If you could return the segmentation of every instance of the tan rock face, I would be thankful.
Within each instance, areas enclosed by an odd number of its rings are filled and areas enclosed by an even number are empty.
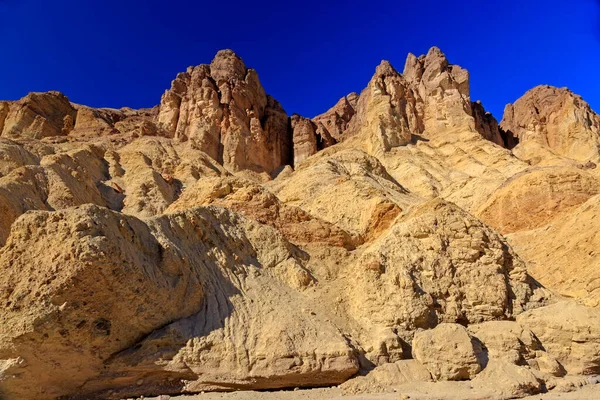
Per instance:
[[[595,195],[600,192],[600,182],[591,174],[583,170],[575,168],[548,168],[535,168],[515,176],[506,182],[477,210],[477,214],[483,221],[497,229],[502,233],[508,233],[537,228],[546,224],[556,218],[567,214]]]
[[[22,146],[15,142],[7,139],[0,138],[0,177],[5,176],[13,170],[26,165],[34,165],[39,164],[39,158],[34,154],[33,154]]]
[[[507,105],[501,125],[504,130],[519,138],[519,142],[526,142],[533,141],[547,147],[557,154],[582,162],[593,161],[597,162],[600,158],[600,118],[581,97],[576,95],[567,89],[548,86],[539,86],[530,90],[513,104]]]
[[[498,122],[491,113],[486,112],[480,101],[470,103],[472,107],[472,114],[475,121],[475,129],[486,139],[508,149],[514,148],[518,143],[518,138],[517,138],[506,132],[499,126]]]
[[[542,345],[532,332],[528,329],[513,321],[490,321],[482,323],[468,326],[468,331],[482,343],[486,350],[490,359],[500,359],[510,363],[523,365],[526,361],[536,357],[536,351],[542,350]]]
[[[441,322],[477,323],[483,321],[508,318],[536,304],[543,292],[535,293],[535,284],[527,275],[524,263],[516,256],[499,235],[456,206],[437,200],[421,206],[399,221],[385,234],[364,251],[351,270],[347,292],[354,294],[348,298],[352,315],[366,326],[389,326],[397,324],[400,330],[410,331],[420,328],[432,328]],[[355,293],[366,293],[362,297]],[[482,286],[490,289],[481,291]]]
[[[296,166],[319,150],[319,145],[317,141],[316,126],[311,120],[294,114],[290,119],[291,127],[292,131],[293,149],[294,158],[293,163]]]
[[[179,74],[168,91],[162,97],[158,120],[159,126],[167,131],[169,135],[183,141],[188,140],[194,143],[196,147],[232,170],[250,169],[259,172],[271,173],[290,161],[292,146],[288,130],[287,115],[279,103],[265,93],[255,70],[247,69],[241,59],[230,50],[219,51],[210,65],[202,65],[189,68],[187,72]]]
[[[394,181],[377,159],[357,150],[347,150],[335,154],[330,157],[314,159],[312,163],[305,163],[293,174],[286,179],[273,181],[267,185],[284,203],[298,207],[328,222],[336,225],[355,236],[361,242],[375,237],[387,229],[401,212],[417,202],[417,199]],[[359,196],[351,195],[358,192]]]
[[[566,296],[579,299],[589,306],[600,307],[600,254],[598,250],[600,246],[600,237],[597,232],[597,222],[600,217],[600,196],[597,195],[570,212],[535,230],[520,232],[509,235],[509,241],[519,254],[527,261],[530,273],[544,285]]]
[[[273,194],[261,186],[248,180],[235,177],[221,177],[199,179],[194,185],[186,190],[180,198],[169,206],[165,213],[170,213],[202,206],[215,205],[231,209],[259,222],[276,228],[289,240],[294,243],[323,243],[335,246],[351,248],[355,245],[352,236],[336,226],[310,214],[300,208],[284,204]]]
[[[600,334],[599,328],[600,310],[580,305],[572,301],[560,302],[549,306],[526,312],[517,317],[517,322],[532,331],[543,344],[546,351],[557,359],[569,374],[597,374],[600,369]]]
[[[4,300],[3,331],[0,340],[0,358],[26,361],[6,364],[2,372],[4,393],[17,398],[45,398],[78,393],[100,396],[108,390],[153,393],[172,389],[196,391],[202,388],[253,388],[302,385],[298,377],[306,376],[307,384],[316,384],[315,373],[322,384],[340,383],[357,371],[357,366],[350,348],[334,327],[298,309],[304,297],[290,286],[304,270],[298,252],[275,231],[219,209],[204,209],[174,214],[145,223],[95,206],[88,206],[56,213],[40,212],[27,214],[17,222],[12,236],[0,253],[2,265],[11,265],[0,281]],[[144,387],[135,384],[143,369]],[[199,250],[207,255],[200,259],[193,255]],[[44,260],[42,265],[31,263],[36,259]],[[246,347],[244,359],[237,356]],[[276,310],[268,307],[275,303],[280,304]],[[35,387],[25,383],[32,381],[39,382]],[[181,379],[188,380],[184,389]],[[213,230],[220,225],[220,233]]]
[[[435,380],[465,380],[473,378],[482,368],[481,356],[483,351],[479,343],[472,338],[463,326],[456,324],[440,324],[435,329],[419,332],[415,336],[412,345],[413,356],[428,369]]]
[[[68,135],[73,128],[76,116],[76,111],[71,104],[67,97],[57,92],[49,92],[45,93],[32,93],[18,101],[8,103],[8,111],[6,103],[0,107],[0,121],[4,113],[3,128],[1,136],[9,138],[24,137],[39,139],[46,137]]]

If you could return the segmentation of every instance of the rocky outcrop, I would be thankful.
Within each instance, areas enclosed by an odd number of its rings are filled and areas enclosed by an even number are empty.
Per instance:
[[[539,86],[530,90],[514,103],[506,106],[501,125],[503,129],[518,138],[520,142],[534,141],[548,148],[557,154],[582,162],[592,161],[597,162],[600,158],[600,118],[583,99],[566,88],[559,88],[548,86]]]
[[[353,92],[342,98],[330,109],[326,112],[313,118],[313,122],[317,125],[316,132],[322,137],[331,137],[335,142],[339,142],[343,140],[350,121],[354,116],[356,112],[356,106],[358,102],[359,95]]]
[[[342,384],[344,393],[388,392],[399,387],[427,390],[434,385],[464,389],[465,398],[507,398],[538,393],[547,389],[567,390],[592,380],[574,374],[600,374],[596,308],[600,300],[597,252],[599,184],[597,162],[566,151],[574,149],[503,130],[479,102],[470,102],[468,72],[449,62],[440,50],[433,47],[426,56],[409,56],[402,74],[383,61],[363,93],[344,96],[332,109],[310,120],[294,114],[290,119],[280,105],[265,93],[256,74],[231,51],[220,51],[211,64],[194,67],[179,75],[154,109],[99,109],[73,104],[58,93],[33,94],[17,102],[0,102],[0,369],[0,398],[15,399],[93,399],[188,394],[206,391],[267,390]],[[572,95],[542,96],[536,115],[512,110],[516,121],[531,117],[536,135],[566,134],[580,145],[593,142],[595,115]],[[573,298],[566,303],[548,289]]]
[[[277,197],[260,185],[239,177],[228,177],[210,178],[206,177],[199,180],[192,186],[185,191],[181,197],[167,208],[166,213],[171,213],[201,206],[215,205],[233,210],[261,223],[275,227],[289,240],[294,243],[307,244],[326,244],[351,249],[355,246],[352,236],[336,226],[310,214],[298,207],[291,206],[281,202]]]
[[[250,169],[254,171],[272,173],[280,167],[290,162],[292,145],[288,131],[287,115],[279,103],[265,93],[255,70],[246,68],[242,60],[229,49],[218,52],[211,64],[188,68],[187,72],[179,74],[168,91],[163,95],[157,120],[160,127],[166,131],[168,135],[182,141],[190,141],[199,149],[232,170]]]
[[[566,301],[523,313],[517,317],[517,322],[531,330],[542,343],[546,351],[555,358],[565,369],[570,374],[587,374],[591,375],[598,374],[600,370],[600,313],[598,309],[589,308],[572,301]]]
[[[294,115],[290,118],[291,130],[292,128],[293,151],[294,158],[293,161],[293,165],[297,166],[304,160],[317,152],[319,148],[316,131],[316,126],[311,120],[298,115]]]
[[[0,136],[10,138],[24,137],[28,138],[41,139],[45,137],[60,136],[68,135],[74,127],[76,115],[76,111],[69,101],[67,97],[58,92],[49,92],[45,93],[31,93],[25,97],[18,101],[7,103],[0,107],[0,121],[3,113],[5,116],[3,122],[3,129]]]
[[[6,175],[15,169],[27,165],[34,165],[39,164],[39,158],[26,149],[21,145],[11,140],[0,138],[0,178]]]
[[[30,165],[15,169],[10,173],[0,179],[0,245],[4,243],[8,236],[13,222],[22,214],[31,210],[53,210],[90,203],[106,207],[106,203],[96,184],[103,173],[103,167],[100,154],[101,150],[92,146],[66,153],[50,155],[40,160],[40,165]]]
[[[518,138],[506,132],[502,129],[494,116],[490,113],[485,111],[481,101],[471,102],[472,111],[472,115],[475,121],[475,128],[481,136],[490,141],[508,149],[513,149],[518,143]]]
[[[128,108],[123,108],[119,110],[103,108],[99,109],[76,105],[77,113],[76,121],[73,130],[70,135],[79,139],[88,139],[108,135],[126,135],[133,139],[144,136],[164,136],[165,132],[157,127],[154,122],[157,112],[157,108],[135,110]]]
[[[144,222],[93,205],[54,213],[42,212],[29,213],[16,222],[7,245],[0,252],[0,262],[5,268],[0,284],[4,309],[1,317],[3,329],[0,339],[1,376],[3,397],[41,399],[68,394],[74,398],[104,397],[111,391],[125,397],[135,393],[157,394],[211,389],[270,388],[341,383],[357,371],[357,363],[346,341],[329,322],[301,311],[304,296],[292,286],[303,273],[310,278],[302,280],[304,286],[311,284],[310,274],[303,268],[302,255],[274,230],[220,209],[195,209]]]
[[[286,179],[274,181],[266,185],[284,203],[301,208],[308,213],[336,225],[356,238],[361,243],[375,238],[387,229],[402,212],[418,201],[415,196],[409,193],[390,177],[386,170],[377,159],[357,150],[345,150],[325,158],[313,158],[311,163],[305,163]],[[358,192],[362,194],[358,197],[353,194]]]
[[[499,128],[496,120],[484,110],[480,103],[472,103],[469,96],[470,90],[468,72],[457,65],[450,64],[444,54],[437,47],[433,47],[427,54],[419,57],[409,54],[402,75],[389,62],[383,61],[377,68],[375,74],[353,108],[355,116],[347,112],[351,117],[345,133],[336,136],[345,138],[355,135],[363,135],[369,144],[370,153],[385,152],[395,147],[402,146],[423,138],[429,138],[440,132],[468,131],[477,132],[486,139],[504,147],[514,146],[514,142]]]
[[[364,346],[373,352],[366,355],[375,362],[381,358],[393,358],[392,348],[402,355],[404,350],[390,345],[389,338],[378,336],[377,328],[393,327],[395,334],[390,336],[407,341],[415,330],[433,328],[440,323],[456,323],[471,324],[487,321],[511,318],[527,309],[544,303],[547,293],[528,277],[525,265],[498,234],[464,211],[450,203],[434,200],[418,207],[402,219],[363,252],[348,272],[345,293],[351,294],[347,299],[350,315],[372,335],[362,340]],[[489,288],[482,292],[481,287]]]
[[[427,368],[435,380],[465,380],[473,378],[482,368],[483,361],[481,357],[483,351],[479,342],[473,339],[462,325],[450,324],[439,324],[435,329],[419,332],[415,336],[412,345],[413,357]]]

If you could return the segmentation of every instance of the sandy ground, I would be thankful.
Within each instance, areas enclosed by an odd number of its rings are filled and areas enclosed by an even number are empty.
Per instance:
[[[244,391],[229,393],[209,393],[187,396],[178,396],[172,397],[164,396],[151,398],[155,400],[257,400],[307,400],[311,399],[320,400],[400,400],[404,399],[419,400],[493,400],[506,399],[507,397],[489,391],[478,389],[470,389],[464,384],[457,382],[440,382],[427,384],[399,386],[395,393],[344,395],[339,388],[333,388],[287,391],[264,392]],[[552,392],[530,396],[523,399],[531,400],[600,400],[600,384],[586,386],[573,392]]]

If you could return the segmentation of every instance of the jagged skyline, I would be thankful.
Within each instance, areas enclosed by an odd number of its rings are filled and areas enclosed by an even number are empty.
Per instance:
[[[74,102],[97,107],[150,107],[158,104],[158,96],[168,87],[173,75],[189,66],[208,62],[218,49],[231,48],[258,72],[263,86],[281,102],[286,111],[312,117],[327,110],[343,95],[363,89],[381,59],[387,59],[400,71],[407,53],[422,54],[435,45],[441,48],[451,60],[471,72],[472,100],[481,100],[499,121],[505,105],[515,101],[531,87],[542,84],[565,86],[578,93],[596,109],[600,108],[600,96],[590,83],[594,75],[593,58],[600,54],[600,42],[597,38],[598,1],[585,1],[574,3],[532,1],[525,5],[507,1],[480,5],[476,8],[438,2],[425,9],[418,5],[382,4],[375,9],[367,6],[341,7],[334,2],[324,5],[306,1],[301,4],[275,5],[265,2],[251,5],[231,3],[228,13],[219,18],[221,5],[195,5],[184,1],[178,9],[155,2],[93,5],[68,0],[49,3],[27,0],[0,2],[0,31],[5,37],[4,57],[8,60],[0,69],[4,76],[10,76],[0,90],[1,100],[16,100],[31,91],[60,90]],[[591,60],[580,63],[582,53]]]

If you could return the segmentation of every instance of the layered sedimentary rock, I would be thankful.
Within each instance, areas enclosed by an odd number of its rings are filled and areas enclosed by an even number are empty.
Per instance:
[[[191,67],[184,73],[179,74],[168,91],[162,96],[158,120],[159,126],[167,131],[169,135],[183,141],[189,140],[199,149],[232,170],[248,169],[260,172],[272,173],[281,166],[289,163],[292,149],[288,129],[287,115],[279,103],[265,93],[255,70],[246,68],[242,60],[230,50],[225,50],[218,53],[210,65]]]
[[[500,188],[496,189],[492,196],[484,203],[476,213],[483,221],[504,233],[509,233],[537,228],[546,224],[556,218],[569,213],[595,195],[600,192],[600,182],[589,172],[575,168],[561,167],[555,168],[547,167],[545,168],[533,168],[515,176],[505,182]]]
[[[566,88],[559,88],[548,86],[539,86],[530,90],[514,103],[506,106],[501,125],[503,129],[518,138],[520,142],[536,142],[548,148],[557,154],[582,162],[592,161],[597,162],[600,158],[600,118],[583,99]]]
[[[9,138],[20,137],[25,137],[37,139],[41,139],[45,137],[62,136],[69,134],[74,127],[76,115],[76,111],[67,97],[58,92],[49,92],[45,93],[31,93],[25,97],[18,101],[0,104],[0,124],[3,128],[1,132],[1,136]]]

